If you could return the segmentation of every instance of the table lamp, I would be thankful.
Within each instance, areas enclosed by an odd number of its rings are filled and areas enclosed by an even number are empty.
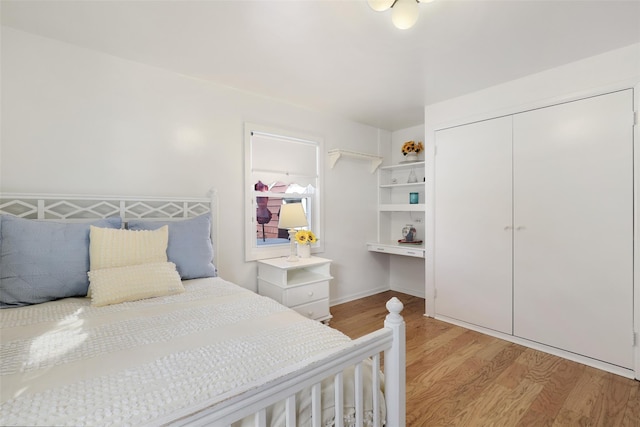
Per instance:
[[[286,261],[294,262],[299,260],[296,254],[295,243],[295,235],[296,231],[294,228],[306,227],[308,224],[307,219],[302,204],[298,202],[299,203],[287,203],[282,205],[280,211],[278,227],[284,229],[288,229],[290,244],[290,254]]]

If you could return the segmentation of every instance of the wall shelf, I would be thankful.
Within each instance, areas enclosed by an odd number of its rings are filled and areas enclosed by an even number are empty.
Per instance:
[[[425,239],[425,214],[426,210],[425,197],[425,161],[405,162],[397,164],[378,167],[377,237],[376,241],[367,243],[367,251],[425,259],[425,244],[399,244],[398,239],[402,238],[402,231],[409,224],[416,229],[418,239]],[[419,203],[410,203],[410,196],[413,193],[417,193]]]
[[[381,183],[380,188],[393,188],[410,187],[421,188],[425,185],[423,181],[419,181],[421,182],[409,183],[388,184],[382,184]]]
[[[420,245],[402,245],[398,243],[388,242],[371,242],[366,244],[368,251],[373,252],[385,253],[389,254],[421,258],[425,258],[425,249],[424,244]]]
[[[407,162],[402,162],[398,164],[386,166],[381,167],[382,170],[387,170],[389,171],[407,169],[416,168],[420,168],[420,169],[425,167],[425,161],[410,162],[406,161]]]
[[[425,212],[425,204],[380,204],[378,208],[380,212],[384,211],[395,212]]]
[[[382,162],[382,157],[375,155],[346,150],[338,149],[328,150],[330,168],[334,168],[336,163],[342,156],[356,158],[366,160],[371,162],[371,168],[370,172],[373,174]]]

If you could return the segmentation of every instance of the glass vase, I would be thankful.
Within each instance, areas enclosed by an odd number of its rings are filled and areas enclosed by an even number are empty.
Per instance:
[[[416,183],[417,181],[417,177],[414,170],[412,169],[411,169],[409,174],[407,182],[410,183]]]

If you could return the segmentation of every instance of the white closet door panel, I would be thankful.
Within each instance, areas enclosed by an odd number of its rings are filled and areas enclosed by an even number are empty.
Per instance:
[[[628,90],[514,115],[514,335],[628,368],[632,368],[633,258],[633,220],[632,92]]]
[[[436,315],[445,316],[506,333],[512,333],[512,233],[510,229],[512,222],[512,153],[511,149],[512,133],[512,117],[504,117],[436,132],[437,153],[435,160],[435,257]]]

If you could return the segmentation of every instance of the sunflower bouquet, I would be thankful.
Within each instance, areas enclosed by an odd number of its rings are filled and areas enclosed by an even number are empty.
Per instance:
[[[317,241],[317,237],[316,236],[312,231],[308,230],[300,230],[296,232],[295,237],[296,242],[300,245],[303,245],[315,243]]]
[[[402,152],[405,156],[411,153],[415,153],[417,154],[424,150],[423,142],[408,141],[403,144],[402,148]]]

